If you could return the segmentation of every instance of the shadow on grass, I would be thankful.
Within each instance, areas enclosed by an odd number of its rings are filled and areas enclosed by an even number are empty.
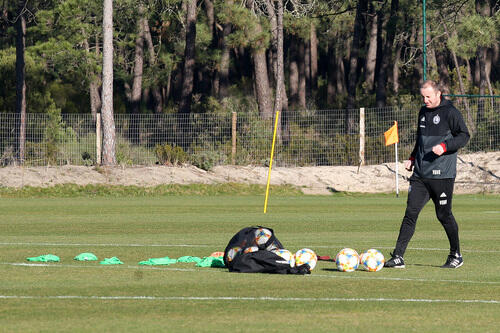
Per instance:
[[[440,268],[441,266],[442,265],[437,265],[425,264],[421,264],[415,263],[417,264],[405,264],[408,266],[412,266],[427,267],[433,267],[437,268],[435,267]]]
[[[347,272],[341,271],[337,268],[323,268],[320,270],[324,271],[333,272],[347,273],[351,273],[352,272]],[[361,268],[361,269],[359,268],[355,270],[356,272],[373,273]]]

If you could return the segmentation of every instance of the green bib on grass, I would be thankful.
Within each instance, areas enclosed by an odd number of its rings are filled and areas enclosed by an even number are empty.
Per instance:
[[[191,263],[193,262],[198,263],[202,261],[202,259],[198,257],[192,256],[182,256],[177,259],[177,262],[186,263]]]
[[[31,257],[25,258],[29,261],[34,262],[59,262],[60,260],[61,259],[57,256],[52,254],[46,254],[48,255],[43,255],[36,257]]]
[[[110,258],[106,258],[102,261],[99,263],[102,265],[110,265],[123,264],[122,260],[121,262],[117,257],[114,257]]]
[[[92,253],[82,253],[78,255],[74,258],[74,260],[81,261],[94,261],[98,260],[97,256],[96,256]]]
[[[200,262],[195,265],[198,267],[225,267],[224,260],[223,262],[223,257],[204,257]]]
[[[168,257],[158,258],[151,258],[146,261],[143,261],[139,262],[139,265],[167,265],[174,264],[178,261],[175,259],[171,259],[167,256]]]

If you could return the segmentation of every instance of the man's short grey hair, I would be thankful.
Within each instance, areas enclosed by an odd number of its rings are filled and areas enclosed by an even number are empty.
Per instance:
[[[420,87],[420,89],[428,88],[429,87],[433,88],[434,91],[439,92],[437,91],[442,92],[443,90],[443,88],[441,84],[436,82],[432,80],[425,80]]]

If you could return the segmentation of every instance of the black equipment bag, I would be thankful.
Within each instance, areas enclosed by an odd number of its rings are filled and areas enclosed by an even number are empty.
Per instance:
[[[310,274],[310,269],[307,264],[297,267],[291,267],[289,263],[271,250],[284,248],[280,241],[276,237],[273,230],[270,228],[259,226],[249,227],[244,228],[234,235],[229,242],[224,252],[224,262],[226,266],[231,272],[252,273],[266,273],[289,274]],[[268,240],[264,243],[258,244],[256,240],[256,231],[263,228],[269,230],[271,234]]]

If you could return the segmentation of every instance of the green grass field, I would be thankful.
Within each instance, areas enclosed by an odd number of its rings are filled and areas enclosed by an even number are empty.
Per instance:
[[[252,225],[264,225],[274,229],[279,240],[292,252],[305,247],[315,250],[317,254],[333,256],[344,247],[352,247],[360,252],[369,248],[378,248],[387,256],[394,246],[405,206],[406,196],[385,195],[278,196],[271,194],[267,214],[263,214],[263,195],[229,196],[109,196],[57,198],[0,197],[0,331],[13,332],[165,331],[220,332],[251,331],[330,332],[334,331],[399,332],[407,331],[460,332],[467,331],[496,332],[500,326],[500,195],[461,195],[454,198],[454,212],[459,224],[464,266],[456,270],[440,270],[448,253],[448,244],[444,231],[434,216],[433,206],[430,202],[421,214],[416,231],[405,257],[407,269],[387,269],[374,273],[358,270],[349,274],[337,271],[333,262],[320,262],[309,276],[230,273],[222,268],[198,268],[193,264],[175,264],[168,266],[139,266],[138,261],[167,256],[174,258],[186,255],[204,257],[215,251],[223,251],[229,239],[241,228]],[[72,259],[81,252],[92,252],[101,259],[117,256],[125,265],[106,266],[93,262],[79,262]],[[27,263],[26,258],[50,253],[61,257],[60,263],[38,264]]]

